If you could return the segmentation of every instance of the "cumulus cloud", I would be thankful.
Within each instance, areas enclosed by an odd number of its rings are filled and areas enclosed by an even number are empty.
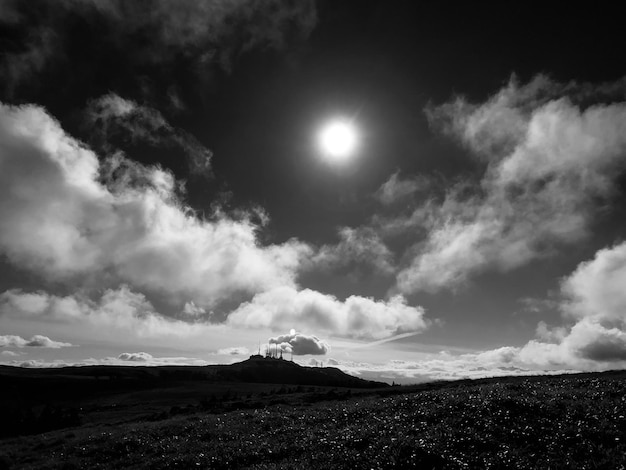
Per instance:
[[[524,368],[537,369],[558,367],[573,370],[602,370],[626,367],[626,294],[623,288],[626,278],[626,242],[614,246],[598,251],[593,259],[580,264],[574,272],[562,280],[560,309],[564,320],[563,325],[551,326],[542,321],[538,324],[535,339],[520,347],[508,347],[482,353],[478,359],[491,358],[494,363],[510,363]]]
[[[91,1],[87,0],[61,0],[51,3],[38,3],[35,16],[29,6],[19,1],[7,0],[2,3],[3,13],[0,17],[0,23],[10,24],[20,32],[15,45],[4,53],[0,64],[5,86],[9,92],[20,86],[30,86],[44,72],[70,83],[78,77],[82,78],[97,74],[99,79],[115,74],[115,82],[145,87],[140,78],[146,67],[154,67],[157,75],[161,74],[168,87],[177,79],[171,72],[174,64],[178,64],[197,74],[202,84],[216,70],[230,71],[237,56],[254,49],[281,50],[308,37],[317,21],[314,1],[288,2],[273,0],[261,2],[250,0],[217,0],[180,2],[173,0],[151,0],[139,3],[120,0]],[[67,27],[78,19],[87,28],[97,25],[98,34],[80,36],[86,48],[100,51],[92,58],[83,54],[80,61],[72,59],[69,44],[77,40],[75,28]],[[103,57],[116,57],[115,70]],[[58,62],[73,67],[51,67]],[[159,90],[166,97],[166,90]]]
[[[302,259],[310,252],[309,246],[294,240],[277,245],[261,246],[257,236],[258,227],[245,212],[234,218],[217,211],[209,220],[200,218],[176,196],[174,176],[158,167],[147,167],[124,159],[102,166],[93,152],[66,134],[55,120],[39,107],[30,105],[16,107],[0,105],[0,160],[3,170],[0,175],[0,250],[10,261],[56,281],[99,280],[104,276],[170,296],[172,300],[184,299],[204,308],[236,294],[261,292],[279,286],[294,286],[296,274]]]
[[[292,334],[286,334],[275,337],[271,337],[268,342],[271,344],[277,344],[283,351],[297,355],[322,355],[327,354],[330,350],[329,344],[315,336],[295,332]]]
[[[522,86],[513,79],[510,84],[483,104],[471,104],[464,98],[427,110],[433,125],[454,136],[482,160],[485,170],[479,185],[467,192],[468,182],[454,187],[440,201],[432,200],[420,208],[421,223],[427,228],[427,235],[410,249],[411,261],[396,277],[400,292],[431,291],[458,286],[472,274],[490,267],[506,271],[552,253],[561,246],[579,241],[588,235],[590,223],[599,205],[607,202],[615,191],[615,179],[626,166],[626,103],[610,101],[611,94],[621,89],[621,100],[626,84],[623,80],[613,86],[598,87],[603,101],[599,104],[587,85],[561,84],[541,76]]]
[[[117,358],[123,361],[140,362],[146,362],[152,360],[153,356],[151,354],[143,352],[139,352],[135,353],[121,353]]]
[[[276,330],[286,330],[296,325],[312,330],[328,332],[338,336],[379,339],[395,334],[411,331],[424,331],[428,325],[423,308],[409,306],[403,296],[396,296],[386,301],[357,296],[350,296],[343,302],[332,296],[308,289],[298,290],[288,286],[284,286],[255,295],[251,301],[242,304],[228,316],[227,324],[236,327],[264,327]]]
[[[159,147],[176,147],[182,150],[188,158],[190,172],[197,174],[210,174],[212,152],[204,146],[192,135],[182,130],[172,127],[158,110],[121,97],[112,92],[99,98],[90,101],[84,113],[83,128],[91,136],[91,141],[97,148],[107,152],[115,151],[114,141],[122,144],[128,142],[135,143],[140,142]]]
[[[29,340],[16,335],[0,335],[0,347],[5,347],[22,348],[26,347],[47,348],[51,348],[56,349],[66,347],[72,347],[73,345],[69,343],[56,341],[52,340],[46,336],[40,335],[34,335]]]
[[[60,323],[70,323],[75,326],[85,325],[96,331],[105,330],[129,331],[141,338],[156,338],[168,336],[187,337],[201,333],[206,334],[219,334],[219,327],[203,323],[191,323],[166,317],[159,314],[143,294],[133,292],[126,285],[117,289],[107,289],[99,299],[93,300],[81,294],[58,296],[43,292],[27,293],[17,289],[6,291],[0,295],[0,316]]]

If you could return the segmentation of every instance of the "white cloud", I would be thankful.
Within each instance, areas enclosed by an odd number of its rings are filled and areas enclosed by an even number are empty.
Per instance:
[[[395,171],[380,187],[375,194],[375,196],[382,204],[389,205],[405,200],[417,192],[426,188],[429,184],[428,180],[424,177],[418,177],[402,179],[399,174],[399,171]]]
[[[219,334],[220,326],[206,323],[191,323],[162,316],[154,308],[144,295],[131,291],[126,285],[118,289],[109,289],[96,301],[79,294],[62,297],[48,294],[44,292],[32,293],[24,293],[19,290],[10,290],[0,294],[0,314],[16,318],[45,321],[62,324],[70,324],[74,327],[85,325],[96,331],[127,331],[140,338],[156,338],[169,336],[180,337],[187,337],[200,335]]]
[[[19,353],[13,351],[7,350],[3,350],[5,351],[0,351],[0,355],[2,356],[9,357],[16,357],[20,355]]]
[[[95,154],[62,131],[58,123],[40,108],[32,105],[16,107],[1,105],[0,110],[0,160],[3,170],[0,174],[0,249],[12,262],[55,280],[94,282],[118,280],[168,296],[174,301],[184,298],[201,307],[212,305],[237,293],[255,293],[286,285],[292,287],[301,261],[310,251],[309,247],[293,239],[279,245],[260,246],[257,237],[258,227],[245,215],[235,219],[217,211],[210,220],[200,219],[175,196],[173,175],[157,167],[146,167],[126,160],[118,161],[106,177],[107,186],[99,181],[101,167]]]
[[[138,352],[136,353],[121,353],[118,357],[118,359],[123,361],[140,362],[146,362],[150,361],[154,358],[151,354],[143,352]]]
[[[489,377],[567,373],[573,370],[554,368],[547,370],[530,365],[515,361],[513,357],[518,349],[505,347],[497,350],[469,354],[455,355],[443,352],[420,361],[390,360],[380,363],[358,362],[333,358],[326,361],[329,366],[336,367],[347,373],[364,379],[407,384],[437,381],[442,380],[475,379]]]
[[[29,340],[16,335],[0,335],[0,347],[7,347],[22,348],[26,347],[47,348],[51,348],[56,349],[66,347],[72,347],[73,345],[69,343],[56,341],[52,340],[46,336],[40,335],[34,335]]]
[[[325,341],[313,335],[308,335],[296,332],[273,337],[269,339],[269,344],[277,344],[283,351],[297,355],[322,355],[327,354],[330,350],[330,345]]]
[[[218,355],[226,355],[245,356],[250,354],[250,352],[248,348],[241,346],[237,346],[239,347],[231,347],[219,349],[217,352]]]
[[[387,301],[380,301],[358,296],[350,296],[343,302],[332,296],[307,289],[299,291],[293,288],[284,286],[254,296],[252,300],[241,305],[228,316],[227,322],[230,326],[259,328],[266,327],[275,330],[288,330],[296,326],[301,329],[327,332],[337,336],[378,339],[402,332],[426,330],[428,324],[424,317],[424,308],[408,306],[403,296],[396,296]]]
[[[201,359],[190,357],[155,357],[146,353],[141,352],[139,353],[122,353],[119,357],[91,358],[76,361],[58,360],[49,361],[36,359],[24,361],[15,360],[2,363],[5,365],[28,368],[46,368],[75,367],[99,365],[134,366],[157,366],[178,365],[201,366],[210,365],[207,361]]]
[[[626,293],[623,287],[626,280],[626,242],[598,251],[592,260],[581,263],[572,274],[563,279],[561,287],[562,298],[560,306],[565,321],[563,325],[551,327],[541,320],[537,327],[537,338],[520,347],[511,347],[482,353],[482,359],[489,355],[499,363],[508,362],[524,368],[538,369],[559,367],[574,370],[604,370],[626,367]]]
[[[440,204],[430,201],[424,206],[422,219],[428,231],[426,238],[411,249],[414,254],[409,265],[398,273],[398,286],[401,292],[430,291],[459,286],[474,273],[489,268],[505,271],[521,266],[536,258],[548,255],[561,246],[579,241],[588,235],[590,223],[599,204],[605,203],[614,190],[615,178],[626,165],[626,103],[602,104],[582,108],[564,95],[568,93],[574,96],[586,90],[585,86],[562,85],[540,77],[523,86],[513,82],[485,103],[476,105],[461,99],[429,110],[429,116],[432,121],[454,135],[485,161],[486,167],[480,185],[468,194],[466,184],[449,191]]]
[[[206,314],[206,310],[203,308],[198,306],[192,301],[188,302],[184,305],[182,313],[187,316],[190,317],[200,317]]]

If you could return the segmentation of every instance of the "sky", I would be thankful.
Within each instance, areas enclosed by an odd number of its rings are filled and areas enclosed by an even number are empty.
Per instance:
[[[470,377],[619,369],[626,367],[626,71],[622,57],[626,41],[617,8],[609,2],[596,2],[582,10],[524,4],[351,0],[225,0],[183,1],[1,0],[0,13],[0,364],[30,367],[99,364],[143,365],[233,363],[274,345],[299,363],[332,365],[360,377],[403,383]],[[349,129],[354,145],[343,153],[324,145],[324,132],[337,121]]]

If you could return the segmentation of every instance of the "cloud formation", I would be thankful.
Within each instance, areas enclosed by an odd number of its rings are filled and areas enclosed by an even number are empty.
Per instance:
[[[66,347],[72,347],[73,345],[69,343],[56,341],[52,340],[46,336],[40,335],[34,335],[29,340],[16,335],[0,335],[0,347],[24,348],[24,347],[47,348],[51,348],[56,349]]]
[[[75,361],[56,360],[50,361],[36,359],[24,361],[14,360],[2,363],[5,365],[28,368],[48,368],[71,367],[102,365],[131,366],[160,366],[175,365],[204,366],[210,364],[206,361],[201,359],[190,357],[158,357],[142,352],[137,353],[123,353],[116,357],[92,358]]]
[[[194,174],[210,174],[212,152],[201,144],[195,137],[181,129],[176,129],[172,127],[158,110],[121,97],[112,92],[94,100],[90,100],[84,113],[83,129],[89,134],[95,147],[111,154],[116,150],[111,142],[130,143],[142,142],[157,147],[177,147],[184,152],[188,160],[190,172]]]
[[[30,293],[15,289],[0,294],[0,316],[36,320],[43,320],[51,323],[70,324],[76,328],[83,324],[95,331],[127,331],[139,338],[156,338],[169,336],[180,337],[189,337],[200,334],[219,334],[219,327],[203,323],[192,323],[163,316],[159,314],[143,294],[133,292],[126,285],[116,289],[107,289],[97,301],[80,294],[61,296],[52,295],[45,292],[36,292]]]
[[[245,356],[250,354],[250,352],[247,347],[239,346],[237,347],[231,347],[219,349],[217,352],[218,355],[226,355],[241,356]]]
[[[307,37],[315,26],[317,19],[315,3],[309,0],[298,2],[238,0],[212,0],[202,1],[150,0],[138,3],[119,0],[107,0],[95,2],[88,0],[60,0],[53,3],[37,2],[37,16],[32,15],[31,6],[17,0],[5,0],[2,5],[3,10],[0,22],[13,27],[20,33],[3,56],[0,65],[7,93],[14,93],[16,88],[32,87],[42,72],[71,84],[78,78],[108,79],[110,83],[130,85],[144,91],[147,85],[140,80],[147,67],[152,67],[151,77],[167,83],[167,88],[152,93],[177,97],[171,104],[180,103],[180,97],[173,92],[171,87],[178,77],[170,71],[177,65],[195,74],[195,81],[203,85],[217,71],[230,71],[238,57],[253,49],[282,50],[289,44],[298,43]],[[80,60],[73,60],[70,50],[80,50],[80,46],[100,52],[94,55],[82,54]],[[85,32],[98,31],[94,35]],[[66,66],[54,67],[58,63]],[[113,68],[112,57],[116,62]]]
[[[483,104],[472,104],[463,98],[426,110],[432,125],[462,142],[486,167],[478,186],[465,182],[448,190],[440,201],[435,198],[415,210],[413,224],[420,223],[427,233],[425,239],[418,242],[407,252],[412,255],[409,264],[397,274],[397,284],[400,291],[406,293],[453,288],[463,283],[474,273],[490,268],[506,271],[552,253],[561,246],[579,241],[588,235],[591,222],[598,206],[609,201],[614,192],[616,176],[626,167],[626,103],[621,101],[626,85],[623,81],[602,87],[594,96],[587,85],[560,84],[541,76],[522,86],[514,80]],[[604,101],[598,104],[599,94]]]
[[[287,330],[296,325],[300,328],[326,332],[339,336],[359,338],[378,339],[407,331],[423,331],[428,327],[423,308],[408,306],[403,296],[396,296],[386,301],[357,296],[350,296],[343,302],[332,296],[308,289],[298,290],[288,286],[284,286],[255,295],[251,301],[242,304],[228,316],[227,323],[234,327],[270,328],[274,330]]]
[[[121,353],[117,358],[123,361],[140,362],[146,362],[150,361],[154,358],[151,354],[143,352],[139,352],[135,353]]]
[[[364,226],[356,228],[343,227],[338,231],[339,243],[321,246],[307,264],[309,269],[330,270],[348,270],[352,276],[357,276],[369,268],[379,274],[391,275],[394,271],[394,255],[385,244],[377,233],[370,227]]]
[[[16,107],[0,105],[0,163],[3,169],[0,175],[0,250],[11,262],[56,281],[92,282],[106,278],[167,295],[173,300],[194,301],[199,308],[213,305],[235,294],[262,292],[280,286],[293,286],[301,260],[311,251],[308,246],[295,240],[276,245],[261,246],[257,237],[258,226],[252,222],[251,215],[243,213],[234,218],[218,211],[209,219],[201,219],[176,196],[176,182],[170,173],[158,167],[144,166],[122,158],[110,160],[103,166],[92,151],[65,133],[57,122],[40,107],[29,105]]]
[[[582,262],[573,273],[563,279],[561,285],[561,301],[559,307],[563,315],[564,324],[552,327],[543,322],[539,322],[535,339],[520,347],[505,347],[481,353],[476,360],[490,360],[493,364],[510,365],[529,370],[540,370],[554,368],[574,370],[604,370],[626,367],[626,294],[624,290],[626,279],[626,241],[613,247],[600,250],[592,260]]]
[[[269,338],[269,344],[277,344],[280,349],[288,353],[292,353],[294,355],[323,355],[330,352],[330,345],[326,342],[313,335],[308,335],[296,332]]]
[[[382,184],[375,194],[376,199],[383,204],[388,205],[404,201],[414,194],[428,187],[429,185],[429,181],[426,177],[406,178],[400,178],[400,171],[396,171]]]

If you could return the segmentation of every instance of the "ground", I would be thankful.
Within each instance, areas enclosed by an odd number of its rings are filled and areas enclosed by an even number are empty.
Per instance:
[[[168,468],[355,468],[516,469],[539,468],[626,469],[626,372],[617,373],[470,381],[415,387],[398,387],[353,393],[340,389],[277,388],[229,401],[231,412],[221,398],[192,405],[170,408],[168,412],[135,421],[104,424],[90,423],[40,434],[0,440],[0,468],[74,469],[125,468],[163,469]]]

